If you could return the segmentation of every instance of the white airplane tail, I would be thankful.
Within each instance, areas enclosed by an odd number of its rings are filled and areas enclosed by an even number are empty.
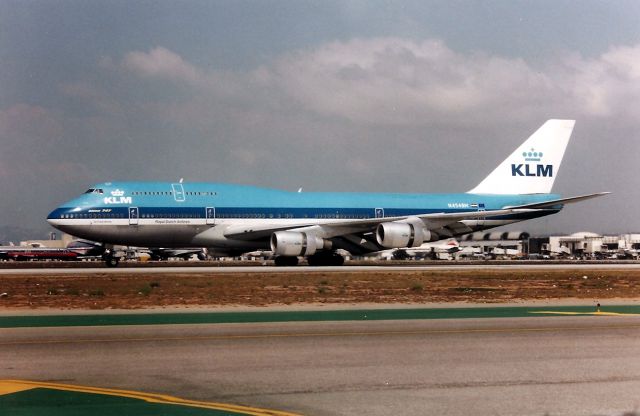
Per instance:
[[[553,119],[546,122],[507,158],[488,176],[478,185],[467,193],[482,194],[531,194],[550,193],[576,120],[557,120]]]

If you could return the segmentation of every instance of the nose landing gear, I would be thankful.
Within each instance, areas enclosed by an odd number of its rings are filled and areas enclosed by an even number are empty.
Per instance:
[[[103,261],[104,261],[106,266],[109,267],[117,267],[119,263],[121,257],[115,252],[111,249],[107,249],[102,256]]]

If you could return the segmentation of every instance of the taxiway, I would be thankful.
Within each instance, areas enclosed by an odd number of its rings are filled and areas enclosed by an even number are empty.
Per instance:
[[[637,316],[570,316],[552,317],[356,322],[307,322],[232,324],[35,328],[0,328],[0,373],[6,378],[50,381],[113,388],[141,390],[189,398],[269,408],[310,415],[466,415],[470,414],[527,415],[621,414],[640,407],[640,322]]]

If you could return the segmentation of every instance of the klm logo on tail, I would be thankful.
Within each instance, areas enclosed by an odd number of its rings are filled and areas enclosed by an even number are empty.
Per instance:
[[[511,164],[511,172],[512,176],[542,177],[553,177],[553,165],[521,163],[519,164]],[[537,152],[532,148],[530,152],[522,152],[522,156],[525,158],[525,162],[540,161],[543,155],[543,152]]]

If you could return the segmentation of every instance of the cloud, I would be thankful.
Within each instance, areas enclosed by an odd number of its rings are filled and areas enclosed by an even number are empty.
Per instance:
[[[66,83],[59,86],[60,92],[66,97],[77,101],[89,107],[84,107],[85,110],[89,108],[94,109],[97,113],[104,114],[112,114],[116,115],[121,114],[124,110],[122,104],[114,97],[106,91],[98,86],[85,81],[76,81],[78,82]]]
[[[122,67],[143,77],[187,84],[192,88],[195,100],[177,104],[184,107],[184,112],[173,108],[172,114],[177,114],[191,124],[199,117],[203,123],[210,119],[207,107],[240,108],[243,113],[257,111],[261,113],[292,112],[347,121],[361,125],[418,126],[446,123],[469,125],[496,123],[506,118],[513,121],[582,115],[601,117],[612,116],[633,117],[633,104],[640,104],[640,47],[614,47],[597,58],[589,59],[573,56],[534,66],[519,58],[508,58],[480,52],[465,54],[454,51],[438,40],[417,41],[399,38],[372,38],[330,43],[286,54],[254,70],[232,72],[206,71],[188,62],[175,52],[159,47],[147,52],[130,52],[122,60]]]
[[[612,47],[597,59],[587,60],[578,57],[568,61],[568,66],[574,73],[571,93],[576,104],[581,104],[585,112],[591,115],[606,117],[616,116],[628,118],[637,117],[637,109],[640,104],[640,44],[633,47]]]
[[[332,43],[311,51],[282,58],[273,68],[274,79],[287,94],[310,110],[321,114],[342,117],[357,123],[404,125],[420,125],[453,120],[477,120],[512,106],[514,101],[529,108],[542,91],[549,91],[549,79],[528,67],[522,60],[488,56],[480,54],[467,56],[453,51],[437,39],[420,42],[395,38],[383,38]]]
[[[163,47],[156,47],[147,53],[135,51],[127,53],[123,61],[123,66],[128,69],[138,73],[141,75],[180,81],[185,81],[194,84],[200,83],[205,77],[199,69],[183,60],[179,55]]]

